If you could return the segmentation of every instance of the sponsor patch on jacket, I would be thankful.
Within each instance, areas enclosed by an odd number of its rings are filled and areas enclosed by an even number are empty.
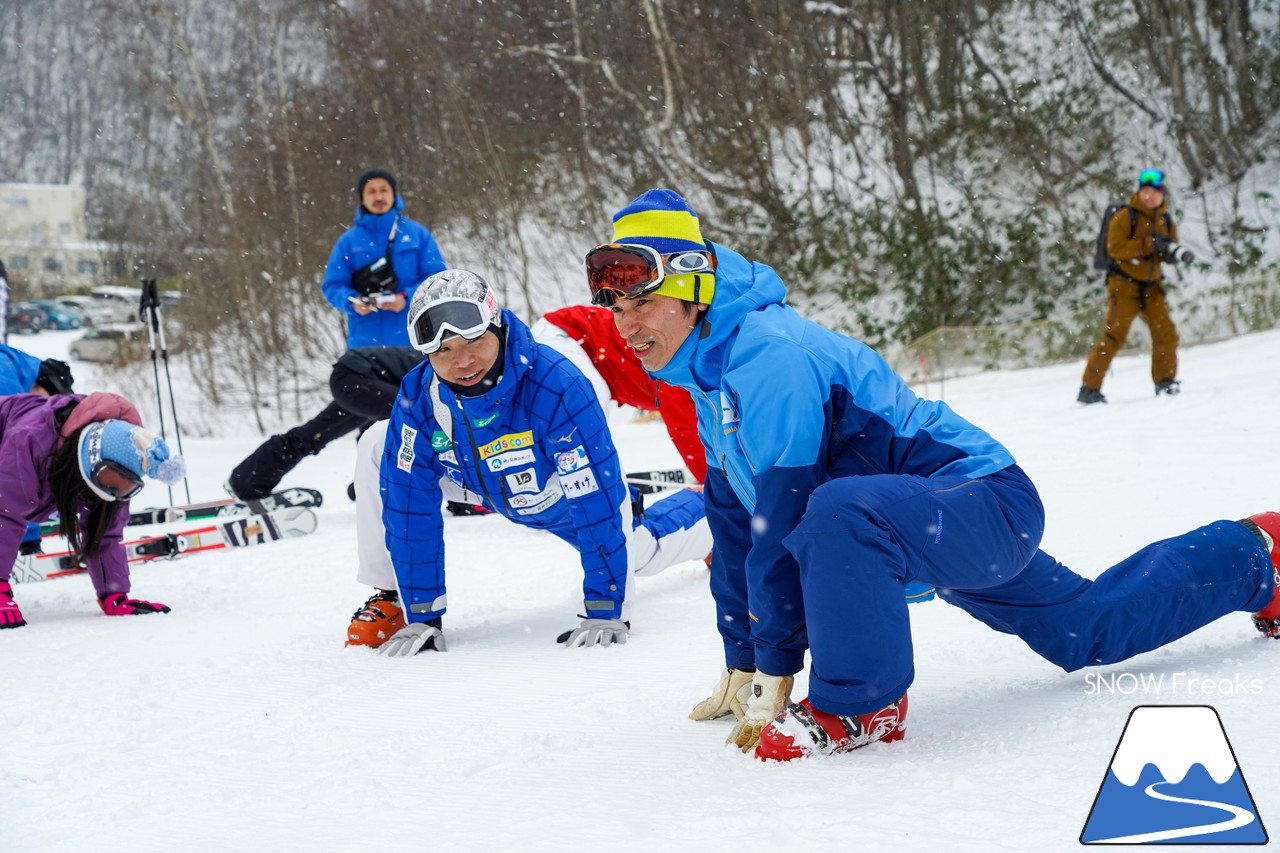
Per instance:
[[[508,451],[531,448],[534,442],[531,430],[521,433],[507,434],[499,437],[479,448],[480,459],[485,459]]]
[[[733,404],[733,400],[728,393],[722,390],[721,393],[721,423],[725,427],[724,432],[729,433],[737,429],[736,424],[740,421],[740,416]]]
[[[446,465],[444,469],[446,477],[450,482],[459,487],[465,489],[466,487],[461,471],[454,467]]]
[[[593,471],[591,467],[584,467],[567,474],[561,473],[559,479],[565,495],[570,499],[583,497],[599,490]]]
[[[562,476],[580,470],[590,464],[585,448],[580,445],[571,450],[555,454],[558,473]]]
[[[535,460],[534,450],[519,450],[488,458],[486,464],[490,471],[499,472],[508,468],[532,464]]]
[[[431,445],[433,452],[440,453],[453,449],[453,443],[450,437],[440,430],[434,430],[431,436]]]
[[[548,509],[561,500],[563,496],[556,483],[552,482],[545,488],[536,494],[528,495],[514,495],[508,499],[508,503],[519,515],[528,515],[540,513]]]
[[[499,413],[495,412],[494,414],[489,416],[489,417],[473,420],[473,423],[476,428],[482,428],[486,427],[496,419]]]
[[[406,424],[401,427],[401,442],[397,457],[397,467],[403,471],[410,471],[416,455],[413,447],[418,431]]]
[[[536,471],[531,469],[506,475],[505,479],[510,493],[514,495],[524,493],[539,492],[539,486]]]

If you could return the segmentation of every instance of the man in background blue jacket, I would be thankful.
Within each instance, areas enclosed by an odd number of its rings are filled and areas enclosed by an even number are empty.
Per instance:
[[[739,716],[731,741],[761,758],[782,760],[843,751],[903,737],[913,659],[904,584],[915,581],[937,587],[939,596],[1000,631],[1018,635],[1037,653],[1067,670],[1116,662],[1159,647],[1233,610],[1255,611],[1255,623],[1267,636],[1280,637],[1280,599],[1276,595],[1280,512],[1215,523],[1145,548],[1089,582],[1039,550],[1045,510],[1033,485],[1006,448],[940,402],[918,399],[881,357],[865,345],[804,319],[784,304],[785,286],[773,269],[702,239],[696,213],[672,190],[649,190],[615,215],[613,241],[587,254],[587,275],[594,302],[613,309],[616,324],[651,376],[690,390],[699,411],[699,433],[707,452],[706,507],[715,543],[711,578],[728,665],[713,695],[693,710],[694,719]],[[810,697],[791,704],[792,676],[803,667],[806,647],[811,652]]]
[[[370,428],[359,444],[356,473],[359,580],[380,590],[353,619],[347,644],[376,646],[383,655],[404,656],[444,648],[441,618],[447,609],[442,499],[478,504],[521,525],[551,532],[577,549],[582,567],[583,612],[581,623],[558,638],[569,647],[624,643],[628,636],[632,575],[654,574],[678,562],[703,559],[712,548],[701,493],[684,488],[636,515],[600,401],[589,380],[563,354],[534,341],[529,328],[510,311],[502,310],[487,283],[473,272],[449,269],[424,281],[410,308],[410,339],[428,358],[404,378],[390,418]]]
[[[398,194],[396,179],[385,169],[372,169],[359,176],[356,193],[360,201],[352,227],[339,238],[329,258],[322,285],[324,297],[336,309],[346,315],[348,324],[348,348],[375,346],[408,346],[405,308],[419,284],[430,275],[445,269],[443,258],[434,238],[427,228],[403,215],[404,201]]]

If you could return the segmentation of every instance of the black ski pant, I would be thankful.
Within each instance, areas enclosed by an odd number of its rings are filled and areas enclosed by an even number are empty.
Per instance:
[[[256,499],[271,494],[285,475],[307,456],[316,454],[332,441],[355,430],[362,432],[375,421],[389,417],[398,389],[397,385],[359,374],[340,364],[333,367],[329,385],[334,400],[312,419],[284,433],[271,436],[233,470],[228,482],[233,493],[241,499]]]

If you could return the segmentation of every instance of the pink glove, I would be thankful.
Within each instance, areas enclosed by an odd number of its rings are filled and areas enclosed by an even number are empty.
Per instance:
[[[167,613],[171,610],[167,605],[128,598],[127,594],[119,593],[114,593],[99,598],[99,604],[105,614],[110,616],[131,615],[136,615],[152,613]]]
[[[12,589],[8,581],[0,581],[0,629],[23,627],[26,623],[18,606],[11,596]]]

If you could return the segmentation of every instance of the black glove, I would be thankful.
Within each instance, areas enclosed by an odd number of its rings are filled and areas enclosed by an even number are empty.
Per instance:
[[[1155,253],[1161,255],[1166,255],[1172,241],[1168,236],[1156,234],[1153,238],[1153,248]]]

